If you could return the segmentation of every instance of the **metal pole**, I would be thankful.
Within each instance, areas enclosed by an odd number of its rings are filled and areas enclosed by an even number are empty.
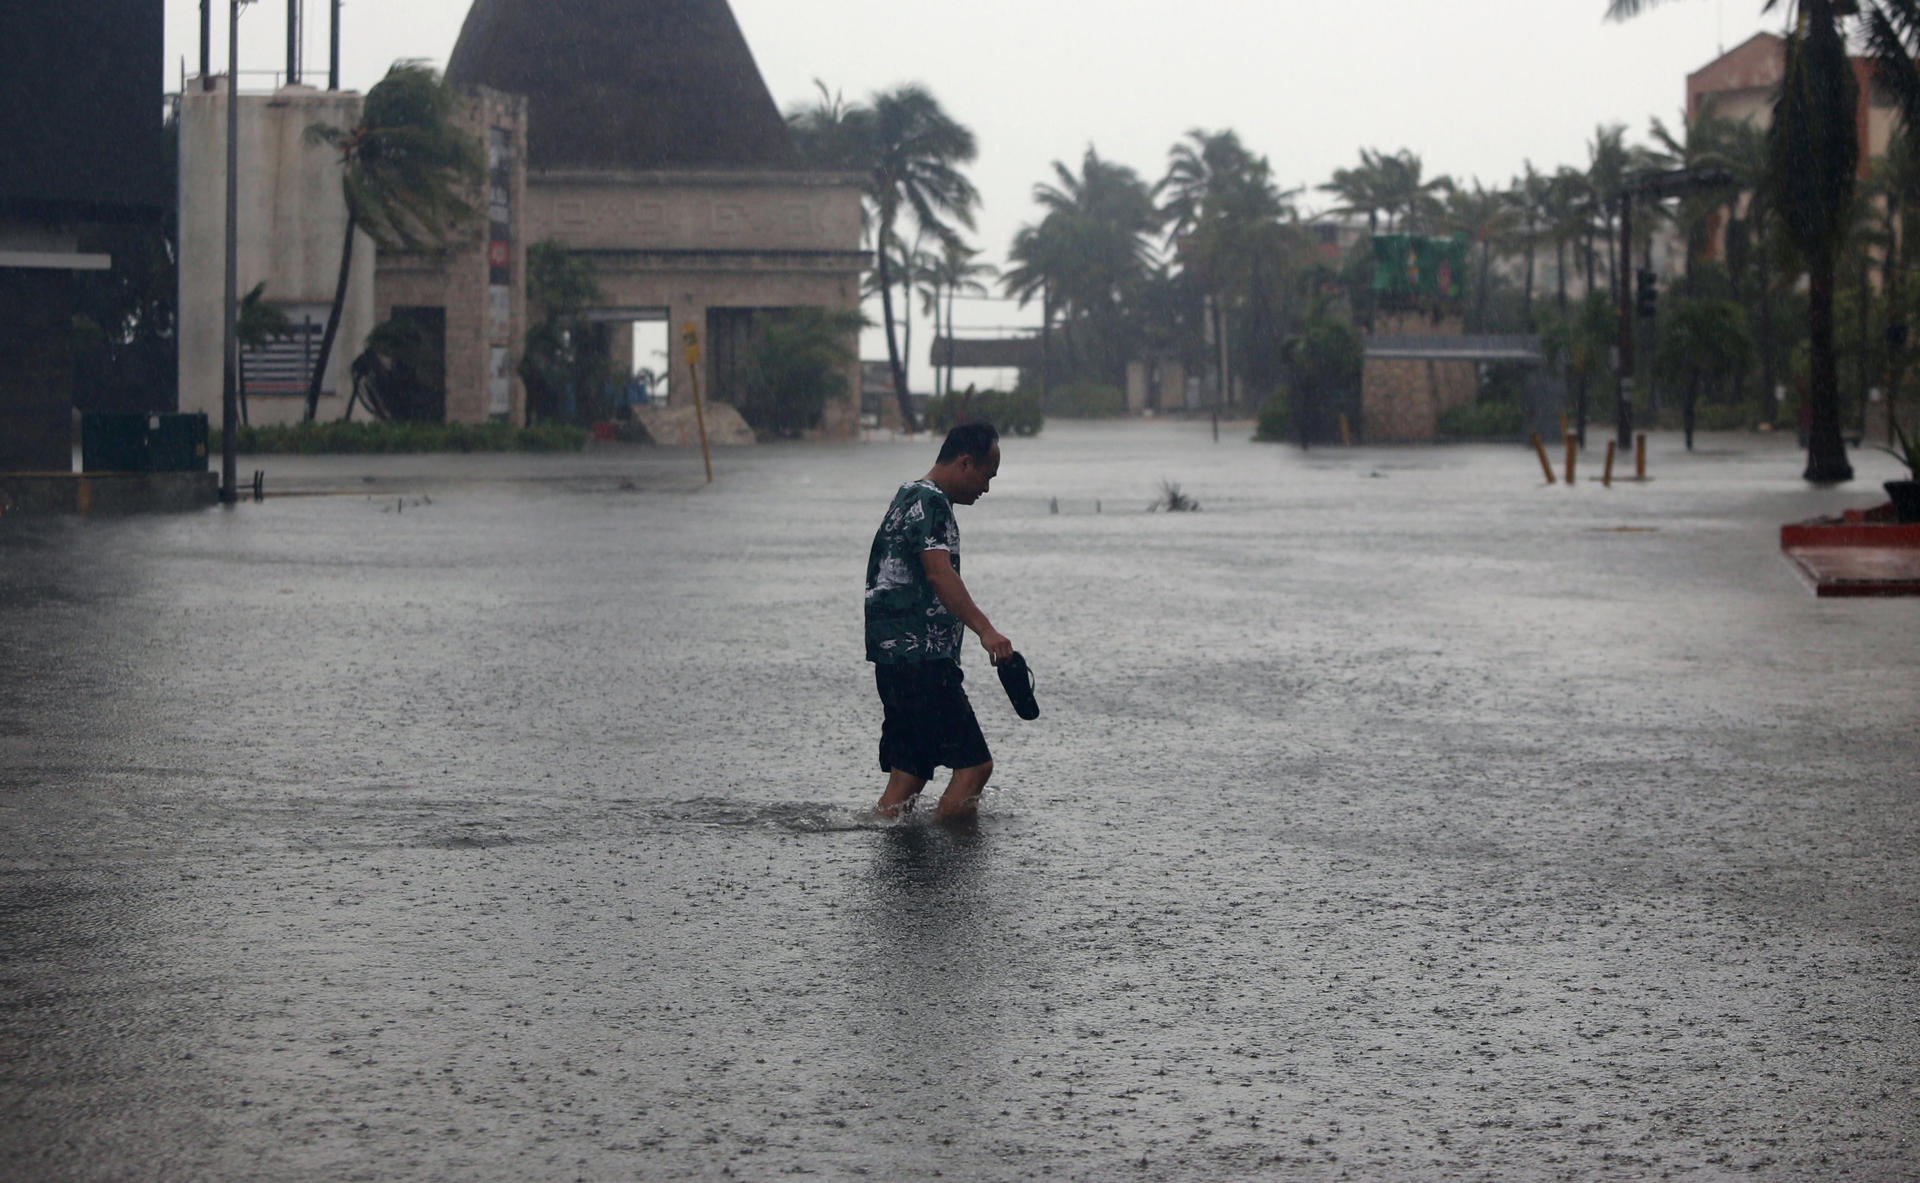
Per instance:
[[[340,10],[342,0],[330,0],[330,47],[329,90],[336,91],[340,90]]]
[[[301,22],[301,0],[288,0],[286,85],[297,85],[301,78],[301,49],[300,44]]]
[[[211,8],[212,0],[200,0],[200,77],[203,90],[210,86],[211,62]]]
[[[1632,405],[1634,378],[1634,332],[1629,275],[1632,267],[1631,195],[1623,190],[1620,196],[1621,211],[1620,264],[1617,274],[1616,308],[1618,320],[1617,350],[1618,354],[1618,377],[1616,415],[1616,430],[1618,447],[1623,450],[1632,443]]]
[[[226,118],[224,329],[222,412],[222,474],[220,496],[223,502],[230,505],[236,501],[238,343],[237,338],[237,140],[238,21],[242,0],[229,0],[230,7]]]

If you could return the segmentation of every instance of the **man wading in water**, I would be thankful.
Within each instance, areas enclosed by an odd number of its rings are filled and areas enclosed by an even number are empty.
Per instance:
[[[873,663],[884,715],[878,760],[889,778],[876,810],[891,818],[908,808],[941,764],[954,770],[934,815],[941,820],[972,815],[994,764],[965,691],[959,661],[964,628],[974,632],[996,666],[1013,653],[1012,643],[995,629],[969,595],[960,575],[959,534],[952,504],[971,505],[986,492],[1001,463],[996,430],[987,424],[964,424],[950,430],[928,475],[900,486],[872,543],[866,576],[865,625],[867,660]]]

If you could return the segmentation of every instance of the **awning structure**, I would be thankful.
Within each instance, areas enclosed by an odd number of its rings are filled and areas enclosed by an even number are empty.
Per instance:
[[[1540,337],[1536,335],[1383,335],[1363,338],[1365,360],[1398,361],[1426,361],[1513,362],[1544,364],[1545,356]]]

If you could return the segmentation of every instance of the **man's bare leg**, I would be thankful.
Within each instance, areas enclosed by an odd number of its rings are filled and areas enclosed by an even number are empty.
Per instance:
[[[935,812],[935,820],[954,819],[973,816],[977,809],[977,802],[993,770],[993,764],[991,760],[978,765],[954,770]]]
[[[910,809],[912,801],[925,787],[928,781],[896,768],[890,770],[888,782],[874,811],[882,817],[895,818]]]

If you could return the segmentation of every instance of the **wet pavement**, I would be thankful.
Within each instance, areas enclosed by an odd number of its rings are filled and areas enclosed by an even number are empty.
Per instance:
[[[1862,452],[1852,487],[1809,490],[1788,440],[1709,436],[1695,457],[1658,437],[1648,485],[1545,487],[1531,451],[1501,447],[1295,451],[1165,423],[1062,425],[1008,445],[995,490],[961,516],[969,585],[1037,671],[1042,718],[1019,722],[975,649],[966,665],[999,770],[975,828],[875,824],[877,704],[860,648],[859,583],[869,537],[894,485],[928,467],[926,442],[721,451],[708,489],[695,452],[617,448],[575,457],[263,457],[269,500],[181,517],[0,520],[0,1178],[21,1180],[1030,1179],[1919,1178],[1920,600],[1815,600],[1777,551],[1779,524],[1874,501],[1894,462]],[[1145,513],[1166,479],[1200,501],[1201,513]]]

